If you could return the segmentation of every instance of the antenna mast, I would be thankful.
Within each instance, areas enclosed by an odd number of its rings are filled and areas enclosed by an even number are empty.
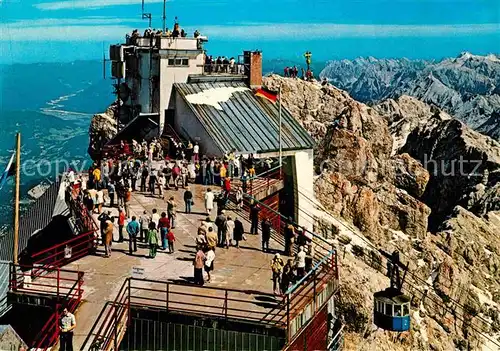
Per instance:
[[[152,17],[151,13],[145,13],[144,9],[145,7],[145,5],[144,0],[142,0],[142,19],[148,19],[149,23],[149,26],[147,27],[151,28],[151,25]]]
[[[166,29],[166,0],[163,0],[163,26],[162,31],[165,31]]]

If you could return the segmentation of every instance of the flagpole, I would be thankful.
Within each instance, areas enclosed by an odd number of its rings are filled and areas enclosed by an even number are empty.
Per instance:
[[[279,87],[279,91],[278,95],[279,99],[279,156],[280,176],[282,171],[282,169],[281,171],[282,163],[282,104],[281,99],[282,101],[281,92],[281,84]]]
[[[20,182],[20,156],[21,134],[17,132],[16,143],[16,168],[15,189],[15,193],[14,216],[14,229],[13,252],[13,261],[14,265],[18,265],[18,249],[19,227],[19,202],[20,198],[19,194]]]

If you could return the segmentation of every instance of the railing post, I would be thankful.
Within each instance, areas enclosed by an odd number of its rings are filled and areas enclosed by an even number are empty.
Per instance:
[[[225,290],[225,318],[227,324],[228,305],[228,292],[229,291]]]
[[[60,299],[60,269],[61,268],[57,267],[57,299],[58,303]]]
[[[316,270],[313,270],[313,305],[314,311],[315,313],[317,308],[316,299],[316,291],[317,293],[316,286]]]
[[[114,326],[114,347],[113,351],[117,351],[118,349],[117,341],[118,333],[118,321],[117,310],[117,306],[114,306],[114,321],[115,319]]]
[[[130,326],[131,324],[131,278],[129,278],[128,281],[128,291],[127,310],[127,326]]]
[[[286,299],[287,297],[287,344],[290,340],[290,294],[287,294]]]
[[[169,305],[169,288],[170,284],[168,283],[166,283],[166,309],[168,313]]]

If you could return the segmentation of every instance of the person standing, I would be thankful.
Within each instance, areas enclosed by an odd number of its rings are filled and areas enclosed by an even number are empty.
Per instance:
[[[269,250],[269,244],[271,233],[271,227],[272,225],[268,218],[264,218],[261,223],[262,235],[262,251],[265,252]]]
[[[285,265],[283,269],[281,284],[281,291],[284,295],[288,289],[293,282],[295,281],[295,277],[293,271],[293,264],[292,259],[289,259]]]
[[[153,222],[155,226],[155,228],[159,228],[159,223],[160,217],[157,212],[157,209],[153,209],[152,212],[151,222]]]
[[[167,238],[168,243],[169,253],[174,253],[174,248],[175,236],[171,228],[168,232],[166,236]]]
[[[97,191],[97,202],[98,214],[101,214],[102,212],[102,208],[104,204],[104,191],[101,189]]]
[[[195,142],[195,144],[193,148],[193,159],[195,163],[198,162],[199,162],[199,147],[198,142]]]
[[[111,211],[106,211],[108,212],[103,212],[103,213],[99,215],[98,219],[100,222],[100,230],[102,243],[104,246],[104,238],[106,229],[108,224],[107,222],[110,220],[111,220]]]
[[[167,201],[167,206],[168,220],[169,218],[171,228],[174,229],[175,227],[175,223],[177,210],[176,207],[176,203],[173,196]]]
[[[226,246],[227,248],[232,245],[232,238],[231,236],[233,235],[235,226],[235,222],[233,221],[231,216],[228,216],[226,224]]]
[[[237,190],[235,195],[237,207],[241,210],[243,207],[243,192],[241,187],[238,187],[238,190]]]
[[[211,280],[210,272],[213,271],[214,267],[215,253],[215,248],[210,248],[206,254],[205,265],[205,267],[204,267],[208,277],[206,282],[210,282]]]
[[[290,217],[288,220],[288,224],[285,229],[284,233],[285,239],[285,253],[288,257],[292,255],[293,243],[295,239],[295,229],[292,223],[292,219]]]
[[[62,312],[62,315],[59,322],[60,338],[61,351],[73,351],[73,332],[76,326],[76,320],[74,315],[68,311],[69,310],[65,307]]]
[[[197,252],[195,258],[193,262],[194,268],[194,283],[198,285],[203,286],[204,282],[203,275],[203,269],[205,262],[206,257],[203,251],[201,246],[197,247]]]
[[[149,245],[149,258],[155,258],[156,256],[159,241],[158,232],[155,226],[154,222],[150,222],[146,240]]]
[[[127,188],[125,194],[124,205],[125,211],[127,218],[130,218],[130,211],[131,193],[132,188]]]
[[[193,204],[193,195],[191,191],[189,186],[188,186],[185,191],[183,196],[185,205],[185,213],[191,213],[191,208]]]
[[[135,216],[132,216],[132,220],[128,223],[127,227],[127,231],[129,238],[129,254],[132,255],[132,253],[137,251],[137,235],[139,234],[140,228]]]
[[[296,267],[297,271],[297,278],[300,279],[304,277],[305,275],[306,257],[306,253],[304,250],[304,246],[300,246],[297,254],[295,258]]]
[[[217,234],[214,230],[212,226],[208,226],[206,237],[207,245],[208,248],[214,248],[218,245],[217,244],[218,239]]]
[[[144,164],[142,169],[141,176],[141,180],[140,191],[142,192],[146,192],[146,184],[149,173],[146,164]]]
[[[281,295],[282,291],[281,290],[282,274],[283,272],[284,262],[279,253],[276,253],[274,258],[271,261],[272,276],[273,284],[273,293],[279,295]]]
[[[243,238],[244,234],[244,230],[243,223],[236,217],[234,222],[233,239],[234,239],[236,243],[236,247],[239,248],[239,242],[244,239]]]
[[[147,237],[147,233],[149,226],[149,224],[151,220],[149,216],[148,217],[147,212],[145,209],[143,213],[139,218],[140,230],[140,235],[139,240],[142,242],[147,242],[146,237]]]
[[[153,196],[154,194],[155,196],[155,189],[157,181],[157,173],[155,169],[152,169],[150,174],[149,181],[149,190]]]
[[[214,204],[214,193],[210,190],[212,189],[208,188],[205,194],[205,206],[208,217],[210,215],[212,210],[213,210]]]
[[[107,186],[108,190],[108,194],[110,201],[110,207],[114,207],[115,192],[115,188],[114,181],[110,181]]]
[[[123,208],[120,208],[119,211],[119,217],[118,221],[119,231],[119,237],[118,242],[122,242],[124,241],[123,234],[123,230],[125,223],[126,214]]]
[[[104,257],[108,258],[109,257],[111,256],[111,246],[113,239],[113,228],[114,230],[113,222],[113,218],[111,218],[111,219],[107,221],[103,243],[104,243],[105,253]]]
[[[217,216],[215,220],[215,224],[217,227],[218,246],[222,247],[225,245],[226,241],[226,231],[227,219],[225,215],[225,211],[223,209],[220,214]]]
[[[250,215],[251,225],[250,234],[258,234],[258,229],[259,213],[261,209],[258,203],[255,202],[255,200],[252,200],[250,208]]]
[[[170,228],[170,222],[165,212],[162,212],[161,217],[159,220],[158,227],[160,231],[161,242],[161,246],[162,250],[166,250],[167,246],[167,241],[166,236]]]

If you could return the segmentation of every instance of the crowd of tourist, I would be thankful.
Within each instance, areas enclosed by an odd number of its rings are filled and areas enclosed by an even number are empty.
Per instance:
[[[129,144],[123,142],[114,150],[109,150],[100,162],[95,163],[90,169],[79,196],[89,211],[98,214],[102,244],[104,245],[105,257],[110,257],[113,238],[114,222],[118,225],[118,242],[123,242],[125,230],[129,239],[129,254],[133,255],[137,250],[137,242],[145,244],[149,247],[149,258],[155,258],[158,250],[174,253],[175,236],[174,231],[177,218],[178,206],[173,196],[166,198],[165,189],[183,189],[184,212],[188,214],[192,212],[194,197],[190,184],[197,183],[207,185],[203,198],[206,218],[199,227],[196,238],[196,253],[194,261],[194,282],[201,285],[204,283],[203,270],[207,275],[207,281],[210,281],[210,273],[214,268],[216,248],[228,249],[232,246],[239,248],[241,242],[247,240],[244,224],[238,217],[227,213],[226,208],[231,194],[238,210],[242,210],[248,180],[255,176],[257,167],[261,167],[260,171],[272,169],[272,160],[267,160],[258,166],[252,154],[247,157],[236,156],[234,152],[229,152],[220,159],[200,155],[199,143],[190,143],[186,146],[172,144],[172,149],[163,148],[160,141],[153,139],[150,143],[133,141]],[[270,264],[273,271],[274,290],[277,294],[284,293],[289,285],[304,276],[314,254],[311,238],[300,228],[296,228],[290,219],[285,229],[285,255],[292,257],[296,246],[295,261],[284,262],[278,254]],[[249,204],[250,235],[258,235],[260,225],[262,248],[264,252],[272,251],[269,246],[273,226],[270,219],[259,215],[262,209],[258,202],[251,200]],[[131,194],[138,191],[166,200],[165,211],[152,210],[151,215],[145,211],[138,218],[130,213]],[[69,171],[70,184],[83,183],[83,179],[75,179],[74,171]],[[118,216],[112,216],[111,211],[103,211],[104,203],[111,208],[118,207]],[[237,177],[241,179],[241,185],[233,189],[232,180]],[[214,186],[220,190],[216,194]]]
[[[299,69],[295,65],[291,67],[290,66],[286,66],[283,70],[283,75],[284,77],[295,78],[299,78]],[[314,75],[313,71],[309,68],[307,70],[303,68],[300,69],[301,73],[301,74],[300,78],[304,80],[311,81],[314,79]]]

